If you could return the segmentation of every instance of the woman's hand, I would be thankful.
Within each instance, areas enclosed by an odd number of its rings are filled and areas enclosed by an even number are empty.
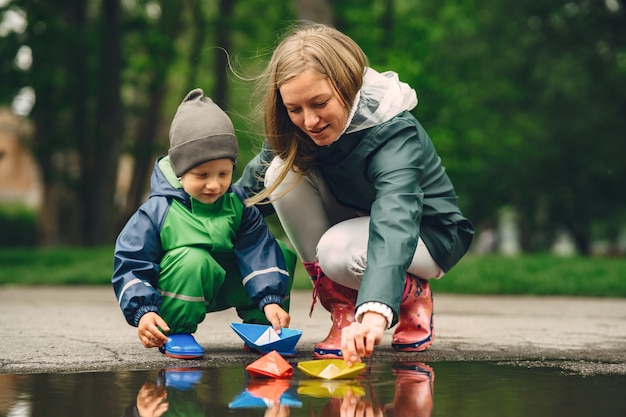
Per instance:
[[[290,409],[288,406],[281,404],[277,402],[273,405],[272,406],[267,408],[264,414],[264,417],[286,417],[290,416]]]
[[[340,415],[342,417],[376,417],[383,416],[383,412],[380,406],[376,405],[371,402],[353,394],[352,391],[348,391],[344,397],[341,404]]]
[[[167,333],[170,329],[166,322],[155,312],[148,312],[141,317],[138,324],[138,337],[145,348],[160,347],[166,343],[168,338],[160,329]]]
[[[280,305],[273,303],[265,306],[263,311],[266,317],[271,324],[276,333],[280,335],[282,327],[288,328],[290,323],[290,315],[285,311],[284,311]]]
[[[360,362],[362,357],[368,357],[374,352],[374,346],[379,345],[382,341],[384,332],[387,326],[387,319],[379,313],[370,311],[365,313],[362,318],[361,323],[355,322],[349,326],[342,329],[341,348],[343,357],[348,367],[351,367],[355,362]]]

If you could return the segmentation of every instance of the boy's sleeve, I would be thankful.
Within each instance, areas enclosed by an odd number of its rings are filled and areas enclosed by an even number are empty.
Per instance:
[[[155,207],[149,199],[129,220],[121,232],[116,241],[114,256],[114,270],[112,278],[112,283],[118,303],[127,322],[133,326],[137,326],[140,318],[147,312],[160,312],[161,298],[157,290],[157,286],[160,269],[160,261],[162,254],[158,227],[150,213],[154,213]]]
[[[246,291],[253,302],[258,304],[262,311],[264,306],[271,303],[282,305],[289,287],[289,274],[281,248],[267,226],[259,210],[255,207],[245,207],[243,213],[242,220],[235,246],[234,252],[237,257],[240,271]]]
[[[267,168],[273,159],[275,154],[266,142],[264,142],[261,151],[245,166],[241,177],[237,180],[235,184],[243,189],[248,196],[251,196],[260,193],[264,188],[264,179]],[[256,206],[264,218],[275,213],[273,205],[269,203],[259,204]]]

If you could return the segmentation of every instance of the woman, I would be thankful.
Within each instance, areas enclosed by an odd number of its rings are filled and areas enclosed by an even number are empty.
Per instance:
[[[331,314],[333,323],[327,338],[315,345],[315,357],[320,358],[343,357],[349,365],[372,353],[375,345],[380,344],[385,330],[396,325],[391,346],[399,351],[423,351],[434,340],[432,296],[428,279],[440,278],[456,264],[469,248],[473,235],[473,226],[459,211],[455,191],[425,130],[410,112],[417,104],[416,93],[393,72],[379,73],[369,67],[365,54],[352,39],[331,27],[318,24],[307,24],[296,28],[282,40],[275,50],[264,74],[264,119],[266,140],[260,153],[248,165],[238,183],[249,191],[249,204],[257,204],[267,214],[273,208],[314,283],[314,295]]]

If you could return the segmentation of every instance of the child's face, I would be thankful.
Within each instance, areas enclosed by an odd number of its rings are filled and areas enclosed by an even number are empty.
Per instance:
[[[206,162],[191,169],[181,176],[180,182],[186,192],[192,197],[204,204],[212,204],[225,193],[231,184],[234,166],[232,160],[225,158]]]

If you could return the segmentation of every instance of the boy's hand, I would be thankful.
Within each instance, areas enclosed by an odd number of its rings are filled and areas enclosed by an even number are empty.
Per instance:
[[[168,411],[169,405],[167,398],[167,391],[164,387],[160,387],[146,382],[138,392],[136,403],[138,415],[142,417],[159,417]]]
[[[166,322],[155,312],[148,312],[141,317],[138,324],[138,336],[144,347],[149,348],[163,346],[167,341],[167,336],[160,331],[159,326],[163,331],[168,332],[170,329]]]
[[[264,308],[264,313],[266,317],[271,324],[276,333],[280,335],[282,327],[288,328],[290,323],[290,315],[282,309],[281,305],[275,304],[267,304]]]

